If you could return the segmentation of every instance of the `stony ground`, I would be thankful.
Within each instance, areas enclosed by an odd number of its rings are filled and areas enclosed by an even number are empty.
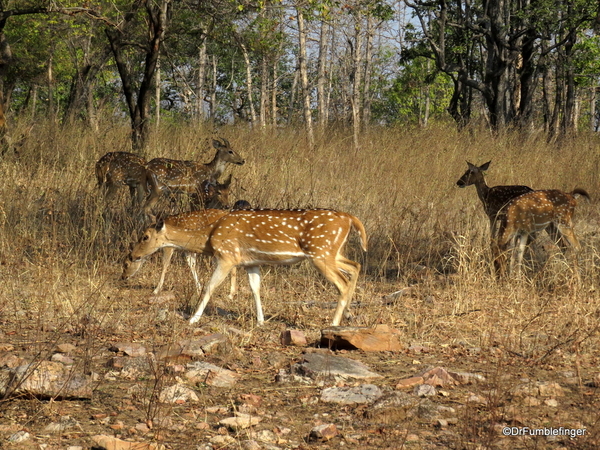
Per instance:
[[[218,306],[195,327],[188,326],[181,315],[181,290],[173,286],[159,296],[150,295],[154,273],[126,285],[109,285],[102,287],[103,310],[62,321],[26,312],[12,313],[5,304],[0,325],[0,364],[5,372],[26,362],[53,361],[69,374],[84,374],[90,391],[76,399],[63,392],[46,395],[28,392],[14,393],[0,401],[0,447],[15,449],[69,449],[88,448],[137,449],[331,449],[552,448],[599,448],[599,354],[561,347],[551,357],[522,355],[499,344],[479,347],[461,340],[461,330],[455,330],[455,339],[416,341],[404,332],[401,321],[387,324],[400,330],[401,351],[332,350],[316,346],[332,310],[319,301],[275,314],[264,306],[269,319],[263,328],[253,328],[251,302],[247,288],[241,288],[244,307],[228,310],[225,296],[215,302]],[[337,355],[362,364],[379,376],[368,379],[298,370],[295,365],[314,352],[331,360],[332,368]],[[403,317],[403,311],[428,308],[440,298],[409,293],[395,302],[388,316]],[[283,345],[280,337],[285,330],[297,330],[307,338],[307,346]],[[397,286],[365,282],[362,287],[374,293],[374,302]],[[217,366],[194,377],[189,375],[195,361]],[[526,433],[523,427],[560,435],[504,436],[508,433]],[[191,342],[199,342],[195,352],[181,349]],[[581,435],[573,437],[564,435],[564,428]],[[405,380],[426,373],[422,381]],[[446,377],[459,371],[463,377]]]

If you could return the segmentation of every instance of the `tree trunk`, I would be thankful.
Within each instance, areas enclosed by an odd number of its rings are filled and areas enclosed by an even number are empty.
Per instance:
[[[206,72],[207,59],[206,48],[206,42],[205,39],[199,49],[198,62],[198,77],[196,85],[196,96],[195,115],[198,122],[204,122],[205,118],[204,107],[204,98],[205,92]]]
[[[352,87],[351,105],[352,109],[353,139],[354,149],[359,150],[359,139],[361,123],[362,89],[362,74],[363,70],[362,65],[362,41],[363,37],[362,32],[361,16],[356,14],[354,25],[354,41],[353,64],[353,68],[351,73]]]
[[[253,92],[253,87],[252,68],[248,52],[246,47],[242,42],[240,45],[244,59],[245,63],[246,71],[246,85],[248,104],[249,102],[250,119],[253,126],[256,122],[256,112],[254,107]]]
[[[363,93],[363,100],[362,115],[363,129],[367,128],[370,122],[371,112],[371,96],[370,91],[372,56],[372,44],[374,31],[373,18],[369,13],[367,20],[367,32],[365,46],[364,82]]]
[[[261,78],[260,101],[260,109],[259,113],[260,123],[261,129],[266,129],[268,112],[267,110],[268,100],[268,96],[269,74],[266,55],[262,55],[261,62]]]
[[[277,128],[277,118],[278,114],[277,99],[277,94],[278,90],[277,81],[278,74],[277,73],[278,62],[276,58],[273,62],[272,73],[272,79],[271,102],[271,121],[273,128]]]
[[[124,51],[128,45],[123,34],[135,16],[137,9],[127,15],[119,30],[106,29],[106,33],[122,83],[124,95],[129,109],[132,131],[132,145],[135,150],[143,150],[147,145],[150,131],[149,120],[149,109],[152,90],[152,83],[155,73],[162,40],[164,36],[168,16],[167,10],[171,0],[164,0],[157,8],[148,0],[144,3],[146,11],[149,41],[145,47],[146,51],[140,85],[136,92],[134,82],[140,75],[131,73]],[[135,5],[140,6],[136,1]]]
[[[319,50],[318,59],[317,82],[318,110],[319,128],[321,133],[323,133],[325,129],[327,116],[326,111],[327,106],[326,99],[326,85],[327,79],[326,68],[328,45],[329,28],[324,19],[322,20],[320,26]]]
[[[297,18],[299,43],[298,58],[302,91],[303,107],[303,112],[309,147],[312,149],[315,143],[312,121],[310,93],[308,80],[307,55],[307,46],[306,42],[307,34],[303,14],[299,6],[297,6]]]

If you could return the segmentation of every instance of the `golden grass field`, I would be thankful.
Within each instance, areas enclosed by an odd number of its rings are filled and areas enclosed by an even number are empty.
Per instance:
[[[261,132],[242,127],[211,130],[189,125],[164,125],[156,132],[144,156],[210,161],[214,151],[209,143],[213,137],[225,137],[246,160],[245,166],[228,166],[234,177],[232,200],[246,199],[254,206],[268,208],[331,208],[357,215],[367,229],[369,252],[362,254],[354,233],[346,254],[364,265],[355,296],[354,319],[341,324],[363,326],[385,323],[401,330],[406,345],[417,343],[433,349],[427,356],[384,355],[368,358],[392,380],[412,374],[411,359],[485,374],[491,380],[486,392],[498,392],[494,406],[466,412],[447,441],[431,428],[414,448],[596,448],[599,395],[593,383],[599,372],[600,278],[600,137],[585,135],[548,145],[544,135],[459,133],[452,128],[375,128],[364,134],[360,150],[354,151],[350,134],[331,130],[311,152],[301,131],[283,130]],[[99,193],[94,174],[94,162],[109,151],[129,151],[128,123],[105,122],[99,131],[36,125],[16,153],[10,149],[0,160],[0,343],[11,343],[24,353],[44,359],[56,342],[73,339],[89,350],[88,361],[92,365],[96,351],[116,339],[142,340],[150,346],[189,336],[191,328],[176,312],[194,307],[197,300],[191,276],[181,256],[167,275],[165,289],[175,294],[166,320],[157,321],[159,307],[147,301],[159,277],[159,256],[152,257],[135,277],[125,283],[119,279],[123,257],[148,223],[131,211],[127,188],[108,205]],[[549,255],[539,250],[529,254],[525,280],[495,280],[490,262],[488,221],[474,187],[459,189],[455,183],[467,168],[466,160],[478,165],[492,159],[487,178],[488,185],[525,184],[535,189],[588,190],[592,201],[579,200],[574,223],[583,248],[578,260],[582,283],[574,283],[571,264],[560,254]],[[250,332],[234,341],[249,354],[261,353],[261,342],[274,347],[279,332],[287,327],[301,329],[314,343],[334,312],[318,305],[336,300],[335,290],[306,263],[292,268],[263,268],[263,307],[268,321],[263,329],[256,329],[253,303],[245,276],[235,303],[227,299],[228,288],[223,284],[211,302],[234,313],[235,317],[204,316],[198,324],[208,331],[221,329],[225,324]],[[484,423],[495,420],[512,385],[524,377],[552,380],[559,371],[572,371],[579,380],[559,413],[549,420],[561,427],[569,420],[589,428],[588,438],[571,443],[548,441],[509,441],[484,430]],[[54,415],[69,409],[68,402],[54,407],[43,400],[0,400],[0,423],[20,423],[34,431]],[[400,448],[400,433],[383,435],[347,448]],[[395,303],[382,306],[381,297],[412,285],[411,293]],[[84,442],[84,436],[68,437],[45,441],[64,449],[69,442]],[[165,443],[172,448],[187,448],[175,433]],[[476,361],[464,356],[465,348],[482,349]],[[201,264],[202,280],[209,278],[209,262]],[[522,417],[535,417],[539,412],[523,407]],[[304,442],[305,448],[322,447]],[[406,424],[389,425],[403,430]]]

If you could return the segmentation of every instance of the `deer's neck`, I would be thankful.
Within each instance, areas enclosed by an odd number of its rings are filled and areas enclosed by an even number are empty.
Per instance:
[[[226,162],[221,159],[217,153],[211,162],[205,164],[205,166],[211,175],[215,180],[221,176],[224,171],[226,166]]]
[[[490,187],[486,184],[485,180],[482,175],[482,177],[478,179],[477,180],[475,184],[477,192],[477,193],[485,208],[487,208],[488,196],[490,189]]]
[[[203,253],[206,249],[209,235],[212,228],[208,226],[201,229],[187,230],[184,228],[172,227],[168,230],[166,244],[165,246],[175,247],[183,250],[198,253]]]

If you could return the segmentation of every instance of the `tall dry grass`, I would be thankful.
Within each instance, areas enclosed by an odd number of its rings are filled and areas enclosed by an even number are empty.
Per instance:
[[[350,134],[333,130],[323,135],[314,151],[308,148],[302,130],[257,131],[244,127],[225,127],[215,132],[187,124],[166,124],[156,132],[145,156],[208,160],[214,155],[209,140],[222,135],[248,160],[245,166],[229,168],[234,174],[233,200],[242,198],[261,208],[333,208],[354,214],[364,222],[369,238],[369,253],[362,255],[354,237],[347,252],[364,266],[357,293],[354,324],[390,323],[404,330],[408,340],[506,346],[517,352],[544,357],[551,348],[571,345],[591,349],[597,344],[599,255],[598,246],[600,139],[585,135],[559,144],[548,144],[542,135],[506,134],[460,134],[451,128],[374,128],[363,136],[361,150],[354,151]],[[94,175],[94,164],[104,153],[130,149],[127,123],[106,122],[98,132],[77,127],[64,129],[48,124],[35,125],[18,153],[6,152],[0,164],[0,285],[0,321],[16,331],[35,322],[51,322],[56,329],[89,333],[93,330],[152,330],[157,326],[158,308],[140,309],[134,300],[147,298],[159,273],[155,257],[131,286],[118,281],[121,260],[146,224],[129,207],[128,191],[108,205],[99,194]],[[455,183],[466,168],[465,159],[477,164],[493,160],[487,179],[489,184],[526,184],[534,188],[587,189],[593,202],[580,202],[576,212],[576,231],[584,247],[580,256],[581,286],[573,285],[572,268],[562,255],[531,254],[525,280],[495,281],[490,264],[488,223],[474,187],[460,190]],[[302,302],[335,298],[335,293],[307,264],[293,269],[264,269],[263,282],[264,309],[268,316],[314,330],[328,322],[332,313],[315,306],[308,311]],[[192,280],[183,264],[175,264],[166,283],[191,307],[195,300]],[[247,287],[238,301],[226,305],[240,316],[240,326],[252,327],[254,313]],[[414,284],[413,294],[394,304],[382,306],[380,296]],[[183,334],[186,322],[176,319],[161,326]],[[224,286],[215,303],[226,303]]]

